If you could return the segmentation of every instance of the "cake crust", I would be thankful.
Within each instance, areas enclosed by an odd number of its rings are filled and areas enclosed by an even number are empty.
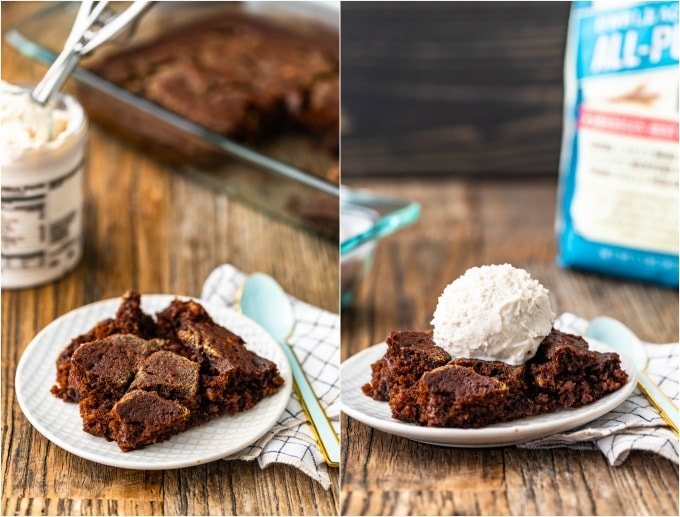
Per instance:
[[[150,339],[156,337],[157,332],[156,325],[152,317],[146,314],[140,308],[140,293],[130,290],[123,295],[121,304],[114,318],[102,320],[87,332],[74,338],[70,342],[62,351],[57,360],[57,370],[56,383],[51,390],[54,395],[68,402],[77,402],[79,398],[77,391],[69,382],[69,376],[71,365],[71,359],[76,349],[82,344],[106,338],[115,334],[132,334],[143,339]]]
[[[362,388],[366,395],[380,401],[388,401],[394,419],[425,426],[474,428],[550,412],[558,408],[573,408],[589,404],[618,389],[627,381],[628,375],[622,370],[618,354],[593,352],[583,338],[553,329],[540,345],[537,354],[524,365],[512,366],[502,362],[460,358],[443,361],[448,354],[433,343],[431,332],[391,332],[388,338],[388,349],[384,356],[371,365],[372,380]],[[438,361],[445,364],[432,365]]]
[[[242,338],[213,321],[205,309],[196,302],[175,300],[154,319],[140,309],[140,294],[130,291],[124,295],[115,319],[103,320],[86,333],[73,339],[64,349],[57,360],[57,383],[51,392],[67,402],[78,402],[84,431],[116,442],[124,452],[162,441],[178,433],[216,417],[250,409],[265,397],[276,392],[284,382],[275,364],[247,349]]]
[[[545,340],[530,364],[532,380],[536,390],[556,400],[558,404],[566,408],[579,407],[594,402],[606,394],[620,388],[627,381],[628,375],[620,368],[620,356],[615,353],[601,353],[590,350],[587,343],[582,337],[553,330]]]
[[[383,358],[372,365],[372,381],[362,387],[363,393],[377,400],[388,401],[390,393],[394,386],[405,387],[413,387],[424,373],[449,362],[451,358],[447,352],[435,345],[432,336],[432,332],[404,331],[393,331],[388,334],[386,341],[388,348]]]
[[[202,369],[201,381],[205,396],[204,410],[208,416],[237,412],[249,409],[263,398],[275,392],[284,383],[274,363],[248,350],[241,337],[214,322],[205,309],[194,301],[183,302],[175,299],[166,311],[157,315],[164,325],[172,326],[180,340],[201,363]]]
[[[90,66],[95,73],[128,90],[186,118],[225,136],[251,141],[291,126],[300,127],[315,135],[333,152],[337,152],[340,120],[339,103],[339,78],[337,38],[325,33],[306,37],[271,23],[249,16],[230,13],[178,27],[174,32],[133,48],[122,50]]]

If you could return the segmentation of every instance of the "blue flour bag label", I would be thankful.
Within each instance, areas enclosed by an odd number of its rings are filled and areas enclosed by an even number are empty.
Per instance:
[[[559,195],[556,227],[560,265],[674,286],[678,285],[679,198],[678,179],[678,78],[679,74],[678,57],[678,2],[604,2],[575,2],[572,6],[565,60],[565,100]]]

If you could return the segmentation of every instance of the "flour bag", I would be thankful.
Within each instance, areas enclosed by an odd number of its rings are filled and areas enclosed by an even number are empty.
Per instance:
[[[678,2],[595,2],[573,2],[570,20],[565,61],[565,89],[564,122],[556,228],[558,244],[558,261],[559,265],[674,286],[678,286],[678,214],[679,210],[678,179],[678,42]]]

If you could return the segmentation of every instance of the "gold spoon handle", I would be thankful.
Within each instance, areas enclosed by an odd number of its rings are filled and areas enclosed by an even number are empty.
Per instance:
[[[292,347],[286,342],[279,342],[291,366],[294,382],[294,388],[306,414],[325,461],[330,467],[338,467],[340,462],[340,447],[339,438],[326,414]]]
[[[664,394],[654,381],[649,378],[642,370],[639,370],[638,385],[643,393],[650,401],[668,424],[673,429],[677,435],[679,432],[679,425],[680,417],[677,405]]]

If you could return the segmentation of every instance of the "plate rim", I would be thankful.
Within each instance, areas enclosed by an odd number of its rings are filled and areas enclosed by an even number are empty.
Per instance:
[[[237,310],[195,297],[162,293],[141,294],[142,307],[150,302],[169,303],[174,299],[193,300],[201,304],[213,316],[211,309],[230,314],[256,328],[257,332],[268,337],[266,346],[276,345],[275,349],[279,352],[276,364],[285,382],[278,393],[280,398],[279,404],[272,408],[271,425],[260,432],[248,436],[248,443],[233,449],[217,451],[213,454],[194,459],[185,458],[157,463],[145,462],[134,464],[101,454],[94,453],[80,448],[56,435],[31,411],[27,411],[28,404],[24,397],[20,378],[29,363],[29,359],[44,336],[68,318],[74,318],[81,313],[91,311],[103,305],[115,305],[111,318],[115,315],[115,309],[121,304],[121,297],[109,298],[97,301],[77,307],[57,317],[40,330],[30,341],[23,351],[17,365],[14,377],[14,393],[22,413],[34,428],[45,438],[59,447],[76,456],[104,465],[132,470],[170,470],[205,464],[231,455],[255,443],[271,429],[285,411],[292,395],[292,369],[281,346],[260,325]],[[42,359],[54,364],[58,355],[68,343],[54,344],[54,355]],[[223,417],[206,422],[201,426],[214,425]],[[88,329],[74,331],[73,338]],[[58,398],[54,397],[56,403],[68,403]],[[97,322],[88,324],[90,329]],[[103,437],[95,437],[107,443]],[[56,374],[56,364],[52,369]],[[135,453],[131,451],[125,454]]]
[[[341,395],[341,410],[347,415],[375,429],[418,442],[447,447],[474,448],[495,447],[519,444],[578,427],[594,420],[619,406],[630,396],[637,384],[637,373],[632,364],[623,354],[619,354],[622,367],[629,376],[628,381],[619,389],[604,396],[593,404],[603,403],[593,408],[591,404],[573,409],[562,409],[555,412],[538,415],[478,428],[442,428],[422,426],[411,423],[402,422],[393,418],[389,420],[368,414],[348,404]],[[383,342],[363,349],[341,363],[341,375],[354,367],[358,374],[351,376],[357,378],[361,373],[356,363],[370,364],[383,355],[387,345]],[[613,348],[589,337],[588,342],[591,349],[602,352],[614,352]],[[530,419],[554,415],[559,418],[533,423]],[[524,434],[522,436],[512,437],[516,433]],[[380,404],[387,404],[386,402],[374,401]],[[499,434],[506,437],[499,439]]]

